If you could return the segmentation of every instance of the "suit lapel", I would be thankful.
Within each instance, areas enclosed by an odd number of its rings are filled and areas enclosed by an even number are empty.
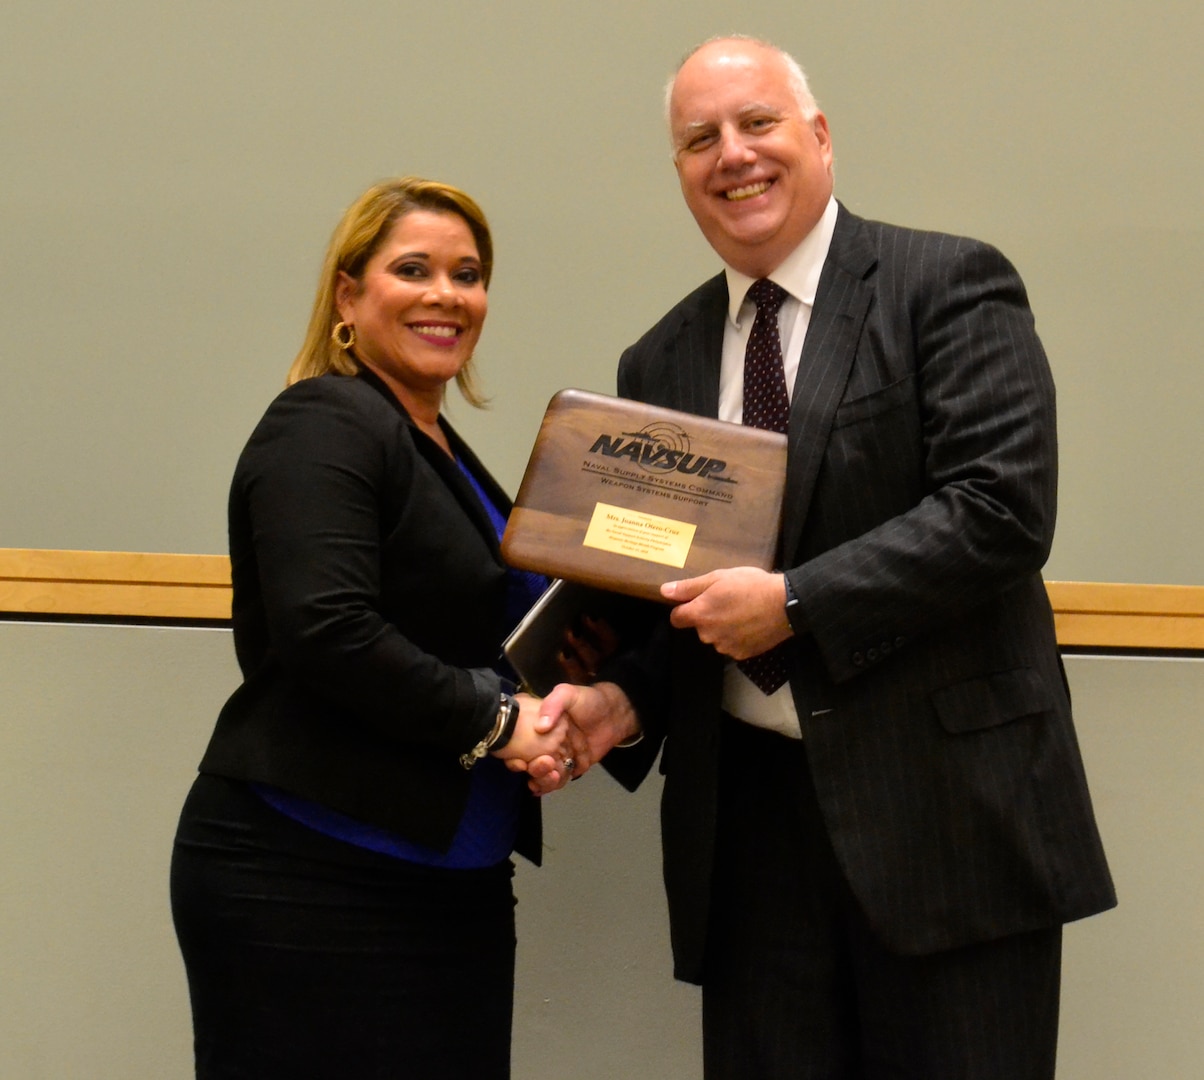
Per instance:
[[[787,564],[799,544],[822,459],[826,451],[834,415],[845,390],[875,286],[869,274],[876,263],[876,254],[864,232],[863,222],[841,207],[829,253],[821,274],[791,405],[785,505],[783,509],[781,557]]]
[[[797,548],[838,404],[843,397],[875,286],[870,273],[878,261],[873,244],[866,235],[863,221],[841,207],[828,257],[822,271],[791,404],[786,491],[780,549],[785,562]],[[682,313],[680,327],[671,336],[660,403],[702,416],[717,417],[723,334],[728,300],[725,276],[721,273],[698,289]]]
[[[450,457],[432,440],[416,426],[404,407],[383,381],[370,370],[361,366],[356,377],[373,387],[396,410],[407,426],[416,449],[441,478],[490,547],[497,560],[501,561],[499,540],[492,521],[479,496],[457,461]],[[439,420],[454,453],[472,469],[478,477],[488,477],[486,488],[495,496],[502,496],[497,508],[505,515],[510,511],[510,501],[503,491],[497,486],[472,452],[441,415]]]
[[[474,474],[501,514],[507,516],[511,508],[509,497],[492,481],[492,477],[447,421],[441,417],[440,423],[458,460],[452,460],[430,440],[425,438],[424,454],[440,474],[449,488],[461,503],[466,513],[484,537],[495,556],[500,563],[500,543],[493,522],[478,493],[461,466],[461,462]],[[419,435],[423,435],[417,428],[412,428]]]
[[[668,377],[675,380],[668,397],[676,403],[672,407],[701,416],[713,418],[718,417],[720,372],[724,325],[727,306],[726,276],[719,274],[701,287],[695,294],[695,303],[684,313],[680,331],[673,337],[672,346],[676,353],[665,368]]]

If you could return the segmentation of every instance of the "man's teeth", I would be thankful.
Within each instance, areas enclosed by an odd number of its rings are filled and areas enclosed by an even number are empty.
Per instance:
[[[749,185],[725,192],[725,197],[730,201],[737,201],[747,199],[755,196],[761,194],[769,188],[769,182],[760,182],[760,183]]]
[[[454,337],[458,332],[460,328],[453,326],[416,325],[414,328],[417,332],[430,336],[443,337]]]

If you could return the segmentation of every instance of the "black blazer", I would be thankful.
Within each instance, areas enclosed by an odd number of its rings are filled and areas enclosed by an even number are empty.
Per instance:
[[[439,850],[448,848],[466,803],[470,777],[457,760],[492,728],[502,684],[492,668],[505,632],[506,575],[493,525],[458,465],[417,428],[389,390],[369,371],[354,377],[331,375],[302,381],[278,395],[255,430],[237,464],[229,501],[235,647],[245,681],[223,708],[200,767],[203,772],[274,785]],[[507,513],[511,502],[461,439],[441,420],[453,449]],[[540,843],[537,799],[526,800],[517,850],[538,862]]]
[[[800,601],[790,659],[791,686],[828,832],[849,884],[886,946],[915,955],[1061,923],[1111,907],[1116,901],[1089,800],[1046,592],[1039,573],[1051,547],[1057,498],[1054,388],[1021,280],[1001,254],[980,242],[863,221],[842,208],[820,281],[791,406],[786,500],[779,558]],[[629,787],[639,782],[663,737],[665,872],[678,976],[696,980],[701,976],[714,838],[722,660],[691,631],[674,631],[664,623],[653,651],[618,662],[611,673],[627,689],[653,736],[635,749],[610,755],[607,765]],[[720,274],[677,305],[620,359],[620,395],[715,417],[727,289]]]

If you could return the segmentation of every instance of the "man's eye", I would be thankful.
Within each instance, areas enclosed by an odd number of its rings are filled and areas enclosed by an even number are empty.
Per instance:
[[[716,139],[716,135],[712,132],[708,132],[696,136],[687,141],[683,149],[689,152],[695,152],[703,150],[713,145]]]

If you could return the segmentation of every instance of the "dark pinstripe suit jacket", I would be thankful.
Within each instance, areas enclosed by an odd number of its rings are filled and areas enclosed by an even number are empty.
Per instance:
[[[977,241],[863,221],[842,208],[819,286],[791,406],[786,504],[779,557],[800,600],[790,680],[830,838],[850,885],[884,942],[898,952],[920,954],[1066,922],[1113,906],[1115,897],[1092,811],[1040,568],[1048,556],[1056,515],[1056,440],[1053,384],[1021,280],[1001,253]],[[628,786],[639,783],[663,740],[665,870],[677,975],[695,981],[701,976],[713,844],[722,661],[691,632],[672,631],[665,623],[644,655],[620,659],[613,674],[637,704],[651,737],[637,749],[612,754],[607,765]],[[707,416],[717,415],[720,351],[728,292],[720,274],[678,304],[620,359],[619,394]]]

